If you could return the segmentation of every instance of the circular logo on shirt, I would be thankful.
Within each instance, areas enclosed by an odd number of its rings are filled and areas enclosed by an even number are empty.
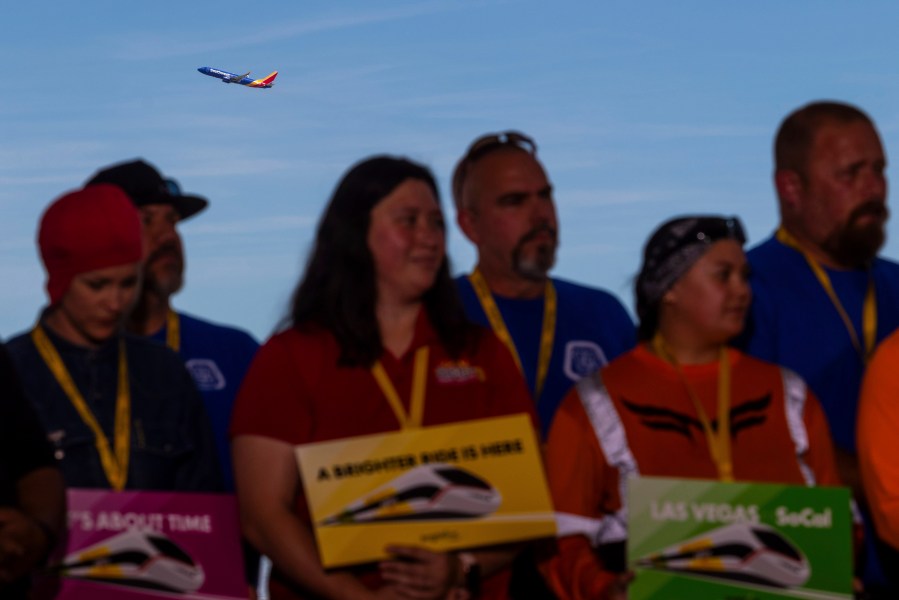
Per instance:
[[[226,379],[217,365],[212,359],[198,358],[188,360],[185,364],[193,379],[197,388],[201,391],[212,391],[224,389],[226,385]]]
[[[585,340],[569,341],[565,346],[564,373],[573,381],[578,381],[583,378],[590,375],[603,366],[607,364],[607,358],[600,346],[591,341]]]

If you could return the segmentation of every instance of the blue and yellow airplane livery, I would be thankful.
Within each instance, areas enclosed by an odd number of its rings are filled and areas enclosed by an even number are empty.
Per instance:
[[[235,83],[249,87],[260,88],[271,88],[278,72],[276,71],[261,79],[253,79],[249,77],[250,72],[240,75],[206,66],[198,68],[198,71],[209,76],[219,78],[225,83]]]

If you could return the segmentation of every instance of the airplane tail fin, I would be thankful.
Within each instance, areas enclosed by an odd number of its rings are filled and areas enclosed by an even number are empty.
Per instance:
[[[254,81],[249,85],[253,87],[271,87],[278,73],[279,72],[275,71],[265,77]]]

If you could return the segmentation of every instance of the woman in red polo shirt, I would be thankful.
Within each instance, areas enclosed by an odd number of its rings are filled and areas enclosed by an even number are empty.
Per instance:
[[[511,552],[498,550],[455,554],[435,553],[416,547],[385,546],[395,558],[379,564],[325,571],[320,564],[294,456],[295,445],[417,427],[533,411],[526,387],[507,349],[489,332],[469,324],[456,294],[445,253],[445,227],[434,178],[425,167],[401,158],[379,156],[357,163],[341,180],[320,223],[310,261],[295,293],[285,327],[260,349],[241,387],[232,418],[233,456],[244,535],[273,562],[271,598],[441,598],[466,596],[463,584],[479,569],[484,575],[480,598],[504,598]],[[424,404],[420,414],[413,407]]]

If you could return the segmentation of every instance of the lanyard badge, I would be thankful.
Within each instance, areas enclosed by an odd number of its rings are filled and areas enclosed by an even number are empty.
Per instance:
[[[876,342],[877,318],[877,311],[875,287],[873,274],[869,269],[868,276],[868,284],[863,305],[862,324],[864,343],[863,348],[859,338],[858,333],[843,306],[832,285],[830,278],[825,270],[799,243],[793,236],[781,226],[776,233],[776,238],[785,245],[799,252],[803,256],[838,313],[862,362],[866,364],[872,353]]]
[[[544,299],[544,310],[537,369],[535,381],[534,399],[538,402],[542,392],[548,372],[553,346],[557,312],[557,295],[551,280],[547,278]],[[493,331],[509,350],[519,370],[524,373],[520,357],[514,342],[497,305],[483,276],[477,268],[468,278],[487,317]]]
[[[652,341],[652,346],[657,355],[674,367],[690,398],[705,434],[710,454],[716,466],[720,480],[728,483],[734,480],[731,448],[730,419],[731,388],[730,381],[730,364],[726,347],[722,346],[719,351],[719,359],[717,401],[717,431],[713,427],[695,391],[689,383],[681,367],[665,346],[662,336],[658,332]]]
[[[391,407],[402,429],[414,429],[422,427],[428,369],[429,349],[426,345],[416,350],[413,368],[413,377],[409,413],[406,412],[395,387],[386,372],[380,360],[376,361],[371,370],[376,381]]]
[[[166,323],[166,346],[178,353],[180,349],[180,321],[177,313],[173,310],[169,309],[167,314]]]
[[[119,338],[118,358],[118,377],[116,407],[114,421],[114,451],[110,446],[109,441],[88,405],[72,379],[60,355],[39,323],[30,333],[39,353],[85,424],[90,428],[94,435],[95,445],[101,460],[101,464],[110,486],[117,491],[124,489],[127,480],[130,448],[130,391],[125,344],[123,336]]]

